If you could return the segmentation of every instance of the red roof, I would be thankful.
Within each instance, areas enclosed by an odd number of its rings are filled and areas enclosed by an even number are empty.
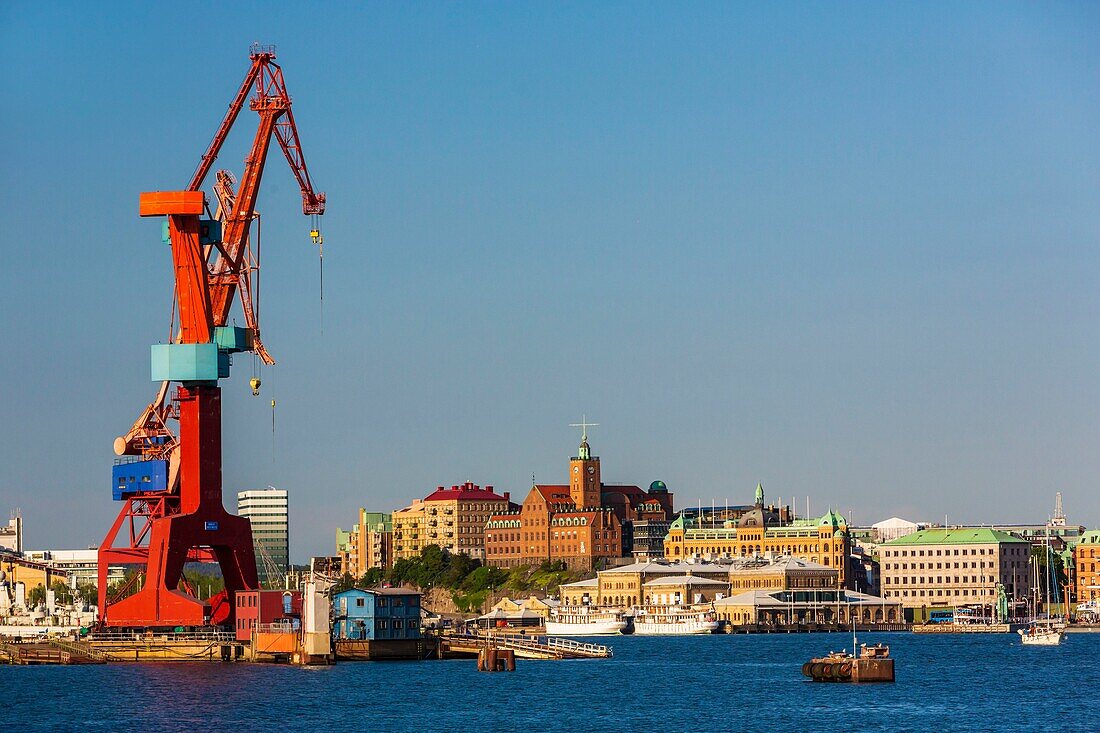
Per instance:
[[[615,485],[603,484],[601,488],[602,493],[617,493],[633,497],[643,498],[647,496],[646,492],[639,487],[634,485]]]
[[[547,502],[554,503],[560,503],[564,501],[572,502],[572,498],[569,485],[540,485],[536,484],[533,488],[539,492]]]
[[[505,497],[494,492],[492,486],[481,487],[471,482],[466,482],[465,484],[453,486],[449,488],[439,487],[431,494],[424,499],[425,502],[432,501],[449,501],[453,500],[466,501],[506,501]]]

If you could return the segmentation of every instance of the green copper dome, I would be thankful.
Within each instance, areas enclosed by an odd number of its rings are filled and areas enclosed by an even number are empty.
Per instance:
[[[667,492],[667,488],[666,483],[660,480],[654,480],[650,485],[649,489],[651,493],[658,492]]]

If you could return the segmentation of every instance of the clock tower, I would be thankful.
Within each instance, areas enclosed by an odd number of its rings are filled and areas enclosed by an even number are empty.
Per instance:
[[[570,460],[570,492],[572,500],[579,509],[597,508],[602,505],[601,488],[600,458],[591,455],[591,450],[587,440],[587,428],[597,426],[582,419],[582,423],[572,425],[572,427],[582,427],[582,438],[577,455]]]

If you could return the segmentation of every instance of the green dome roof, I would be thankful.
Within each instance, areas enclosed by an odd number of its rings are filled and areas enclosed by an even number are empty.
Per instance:
[[[649,488],[650,492],[667,492],[667,487],[665,483],[661,480],[656,480],[651,483]]]

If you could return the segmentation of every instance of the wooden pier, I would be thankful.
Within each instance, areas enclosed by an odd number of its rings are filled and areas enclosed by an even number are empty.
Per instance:
[[[510,634],[471,634],[453,633],[439,636],[438,657],[443,658],[461,656],[477,657],[483,649],[504,649],[513,651],[516,658],[529,659],[604,659],[613,657],[613,650],[607,646],[557,637],[533,636]]]
[[[60,665],[83,664],[102,664],[107,660],[83,643],[57,639],[8,642],[0,643],[0,663],[19,665]]]

